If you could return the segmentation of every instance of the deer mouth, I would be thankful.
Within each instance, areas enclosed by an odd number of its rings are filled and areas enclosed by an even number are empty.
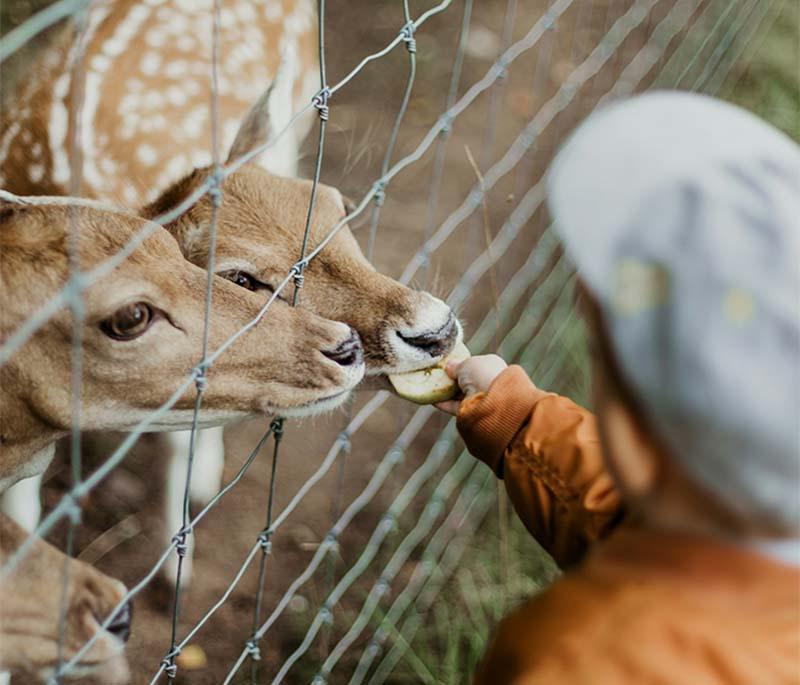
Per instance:
[[[277,409],[273,412],[282,416],[298,418],[326,413],[335,409],[344,403],[354,389],[349,388],[306,403],[287,408]]]

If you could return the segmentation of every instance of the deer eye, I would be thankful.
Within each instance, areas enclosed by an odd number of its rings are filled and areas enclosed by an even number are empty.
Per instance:
[[[151,325],[155,317],[154,309],[148,304],[143,302],[137,302],[122,307],[100,323],[101,330],[110,337],[117,340],[128,341],[136,338],[143,334]]]
[[[241,270],[231,270],[218,273],[218,275],[230,281],[239,286],[251,291],[265,290],[274,291],[271,286],[258,280],[253,276]]]

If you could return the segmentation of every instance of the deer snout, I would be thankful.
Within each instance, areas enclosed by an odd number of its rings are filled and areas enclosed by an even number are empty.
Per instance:
[[[350,332],[347,338],[332,349],[322,350],[322,354],[329,359],[344,367],[359,366],[364,363],[363,349],[360,338],[355,330],[350,327]]]
[[[392,339],[390,343],[394,357],[394,371],[407,371],[429,366],[448,354],[459,341],[462,334],[460,323],[449,306],[442,301],[426,293],[419,293],[419,301],[412,314],[410,324],[395,328],[390,335]]]
[[[454,315],[451,311],[448,317],[444,324],[436,330],[428,331],[414,335],[406,335],[398,331],[398,335],[403,342],[433,357],[439,357],[443,356],[450,351],[457,336],[457,322]]]

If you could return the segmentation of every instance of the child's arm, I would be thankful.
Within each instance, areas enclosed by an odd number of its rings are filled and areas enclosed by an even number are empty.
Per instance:
[[[458,381],[466,397],[460,402],[445,403],[439,407],[456,415],[458,428],[470,452],[490,466],[497,476],[503,479],[510,498],[519,516],[528,529],[562,566],[577,562],[593,542],[607,534],[621,518],[623,513],[620,496],[603,462],[596,421],[593,415],[566,398],[537,389],[520,366],[506,367],[505,362],[495,355],[473,357],[459,365],[448,366],[448,373]]]

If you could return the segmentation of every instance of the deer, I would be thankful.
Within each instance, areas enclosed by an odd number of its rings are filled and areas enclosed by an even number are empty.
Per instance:
[[[185,260],[170,233],[132,213],[100,202],[60,197],[22,197],[0,191],[0,348],[30,315],[64,288],[70,275],[70,231],[78,230],[77,259],[82,274],[90,273],[144,231],[144,239],[128,258],[83,288],[84,316],[79,319],[83,361],[81,384],[80,428],[86,430],[129,430],[150,413],[163,406],[198,361],[203,339],[204,298],[199,295],[209,273]],[[206,370],[200,425],[216,425],[248,416],[281,414],[301,416],[326,411],[343,402],[365,373],[361,345],[352,327],[276,301],[270,325],[256,324]],[[75,653],[88,638],[101,631],[100,624],[125,595],[125,586],[80,562],[71,560],[43,541],[34,538],[32,548],[10,575],[0,579],[0,670],[33,672],[43,679],[53,672],[57,656],[60,593],[54,592],[66,563],[70,564],[64,657]],[[12,352],[0,369],[0,491],[47,468],[56,441],[71,431],[71,346],[77,323],[66,305]],[[263,307],[262,299],[225,279],[212,276],[212,295],[219,306],[211,311],[209,344],[213,350],[257,318]],[[130,630],[130,607],[122,609],[79,663],[80,673],[101,671],[103,683],[125,682],[128,673],[122,649]],[[147,430],[185,429],[192,424],[195,390],[189,388]],[[28,532],[5,516],[0,516],[0,567],[24,540]]]
[[[192,48],[180,27],[196,26],[196,35],[211,36],[211,3],[161,2],[135,3],[118,0],[93,6],[87,23],[84,60],[87,101],[82,111],[83,131],[93,131],[85,153],[83,193],[89,197],[120,202],[151,219],[170,212],[218,171],[208,147],[213,125],[208,111],[211,44]],[[222,200],[216,223],[214,273],[266,299],[299,258],[313,183],[297,177],[298,149],[311,125],[310,117],[285,130],[294,113],[310,101],[319,88],[314,4],[309,0],[264,3],[253,18],[251,2],[229,0],[222,5],[218,97],[220,143],[227,166],[246,156],[253,158],[225,177],[220,186]],[[376,271],[365,257],[349,227],[345,226],[305,269],[300,306],[319,315],[351,325],[362,340],[369,387],[387,387],[385,375],[428,367],[440,361],[462,338],[462,326],[450,308],[436,296],[412,289]],[[45,56],[37,73],[47,75],[26,84],[18,98],[24,117],[13,134],[6,129],[6,156],[0,156],[0,177],[19,192],[67,193],[64,122],[70,121],[70,58],[75,36],[67,30],[54,49],[59,58]],[[210,265],[211,199],[207,195],[166,225],[187,260],[204,269]],[[205,504],[219,490],[225,458],[221,430],[204,430],[197,444],[190,494],[194,503]],[[180,527],[189,435],[174,432],[168,436],[170,459],[166,491],[165,540]],[[347,214],[345,199],[336,188],[320,183],[310,229],[311,248]],[[42,155],[31,161],[26,139],[41,144]],[[182,583],[191,579],[191,553],[184,557]],[[173,559],[164,567],[168,579],[174,578],[178,561]],[[274,143],[262,154],[255,154],[270,141]],[[248,23],[245,40],[240,33]]]
[[[53,675],[59,661],[59,623],[62,610],[65,616],[61,653],[62,662],[72,660],[85,643],[94,638],[94,643],[77,662],[74,673],[80,676],[88,676],[108,685],[124,685],[130,678],[124,647],[130,635],[132,611],[130,603],[122,603],[127,591],[122,583],[104,574],[85,562],[68,558],[51,544],[37,537],[28,553],[0,584],[0,670],[9,675],[45,682]],[[0,569],[20,547],[29,533],[5,514],[0,514]],[[68,580],[66,595],[62,595],[63,573]],[[114,614],[107,627],[101,625]]]

